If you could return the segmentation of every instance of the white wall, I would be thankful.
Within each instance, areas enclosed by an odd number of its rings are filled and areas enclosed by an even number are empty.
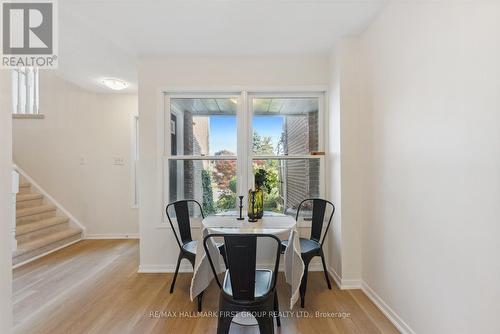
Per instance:
[[[362,46],[368,71],[363,79],[369,94],[365,97],[364,116],[372,123],[366,130],[371,136],[363,143],[370,148],[370,159],[367,212],[363,227],[363,281],[417,333],[500,333],[498,315],[500,296],[500,209],[500,4],[496,2],[443,2],[402,3],[389,5],[362,37]]]
[[[13,127],[14,161],[82,223],[90,236],[115,235],[138,235],[138,209],[131,209],[131,163],[132,119],[138,110],[137,94],[96,94],[85,90],[60,78],[53,71],[42,71],[40,75],[40,112],[46,116],[41,120],[15,119]],[[124,165],[113,165],[113,157],[124,157]],[[83,155],[86,164],[81,165],[80,160]]]
[[[174,270],[178,252],[171,230],[162,226],[162,217],[161,188],[157,139],[157,116],[159,108],[160,88],[167,87],[178,87],[210,89],[216,87],[252,87],[322,85],[328,85],[328,59],[324,57],[256,57],[246,58],[202,57],[198,58],[178,57],[179,58],[143,59],[139,69],[139,112],[141,121],[140,126],[140,185],[140,201],[141,267],[145,270]]]
[[[355,39],[344,39],[337,42],[330,60],[331,71],[330,86],[330,119],[329,123],[330,135],[330,185],[331,195],[336,207],[336,212],[334,220],[334,230],[341,232],[329,235],[333,239],[331,244],[340,248],[331,250],[332,259],[331,265],[336,277],[344,288],[359,286],[361,277],[361,228],[365,204],[363,197],[365,184],[366,154],[363,142],[365,135],[363,127],[365,121],[361,115],[360,95],[362,95],[359,78],[360,72],[360,51],[359,42]]]
[[[10,76],[8,71],[0,71],[0,174],[0,333],[10,333],[12,328],[12,275],[11,222],[13,210],[11,190],[12,150],[12,119],[10,105],[11,105],[10,94]]]

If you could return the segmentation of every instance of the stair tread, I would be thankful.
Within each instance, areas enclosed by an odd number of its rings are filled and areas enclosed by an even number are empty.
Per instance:
[[[26,208],[21,208],[16,210],[16,218],[24,217],[38,214],[50,211],[56,210],[56,206],[49,204],[42,204],[44,205],[40,205]]]
[[[22,188],[29,187],[32,185],[28,182],[21,182],[20,184],[19,182],[19,187]]]
[[[68,222],[70,220],[66,217],[53,217],[51,218],[43,219],[36,221],[16,226],[16,236],[18,236],[36,231],[49,227],[60,224]]]
[[[32,239],[28,241],[19,243],[17,249],[14,253],[14,257],[16,257],[35,250],[46,246],[61,240],[68,238],[77,234],[82,233],[82,229],[78,227],[69,227],[65,229],[49,235],[47,235],[37,238]]]
[[[44,198],[42,194],[34,193],[28,193],[26,194],[18,194],[16,197],[16,201],[19,202],[33,200]]]

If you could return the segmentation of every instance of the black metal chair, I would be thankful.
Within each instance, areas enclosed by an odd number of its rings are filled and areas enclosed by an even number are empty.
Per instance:
[[[273,235],[265,234],[211,234],[204,237],[204,247],[217,283],[220,289],[219,308],[219,314],[217,334],[225,334],[229,332],[231,322],[233,317],[240,312],[251,312],[257,320],[260,332],[264,334],[274,333],[274,317],[276,317],[277,326],[280,327],[278,300],[276,285],[280,256],[280,239]],[[276,259],[274,271],[266,269],[256,269],[257,238],[267,238],[276,241]],[[206,244],[212,238],[224,238],[227,268],[223,282],[221,284]]]
[[[172,229],[180,250],[174,276],[170,288],[170,293],[173,293],[174,288],[180,265],[182,259],[186,259],[191,263],[194,271],[197,245],[197,240],[192,240],[191,231],[191,221],[188,204],[191,203],[196,204],[199,208],[202,218],[204,218],[204,214],[200,203],[195,200],[187,199],[189,200],[181,200],[168,204],[166,208],[166,214]],[[180,239],[175,230],[169,211],[169,210],[173,206],[176,216],[177,224],[179,229]],[[201,311],[203,292],[198,295],[198,311]],[[224,245],[220,245],[219,248],[220,253],[224,256]]]
[[[312,217],[311,234],[309,239],[304,238],[300,238],[301,254],[302,259],[305,265],[304,272],[300,287],[301,307],[304,308],[305,302],[305,296],[307,284],[308,270],[309,263],[314,257],[319,256],[321,257],[325,278],[329,289],[332,289],[327,270],[323,250],[323,245],[335,211],[335,206],[330,202],[326,200],[317,198],[304,199],[299,205],[296,214],[296,219],[298,222],[299,215],[303,204],[309,201],[312,201]],[[321,237],[327,206],[331,206],[331,212],[328,223],[322,238]],[[281,250],[283,254],[288,244],[288,240],[286,240],[281,243]]]

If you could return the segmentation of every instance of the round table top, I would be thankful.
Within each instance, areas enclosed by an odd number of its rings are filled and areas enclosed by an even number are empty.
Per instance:
[[[203,228],[209,228],[212,232],[219,233],[244,233],[267,234],[278,234],[289,230],[295,227],[296,223],[295,219],[286,215],[266,212],[263,218],[254,223],[248,222],[248,217],[245,216],[245,220],[237,220],[237,215],[218,215],[206,217],[202,222]]]

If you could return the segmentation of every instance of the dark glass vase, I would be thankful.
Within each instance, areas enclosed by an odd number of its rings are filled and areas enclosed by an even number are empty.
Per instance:
[[[250,220],[262,219],[264,211],[263,204],[263,190],[259,188],[255,189],[257,190],[249,190],[248,203],[248,216]],[[253,200],[255,197],[255,203]]]

